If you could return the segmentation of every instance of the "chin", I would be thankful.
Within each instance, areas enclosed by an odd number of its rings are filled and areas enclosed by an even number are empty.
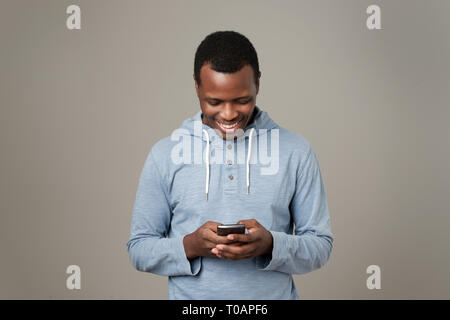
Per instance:
[[[225,132],[224,132],[218,128],[216,128],[220,133],[223,139],[225,140],[233,140],[240,136],[244,134],[244,128],[237,128],[234,132],[230,133],[228,133],[228,139],[227,138],[227,133]]]

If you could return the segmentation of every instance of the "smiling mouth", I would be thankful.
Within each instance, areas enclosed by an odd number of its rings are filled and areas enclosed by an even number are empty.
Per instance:
[[[242,121],[243,120],[240,120],[234,123],[230,124],[225,124],[220,122],[216,120],[216,124],[222,129],[222,131],[228,132],[232,132],[236,130],[240,125]]]

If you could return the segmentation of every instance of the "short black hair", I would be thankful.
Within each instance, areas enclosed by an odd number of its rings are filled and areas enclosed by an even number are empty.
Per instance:
[[[200,70],[204,64],[210,63],[212,69],[218,72],[229,73],[234,73],[242,69],[245,65],[249,64],[253,68],[255,83],[257,83],[260,73],[258,59],[256,51],[251,42],[243,35],[234,31],[217,31],[210,34],[201,42],[196,51],[194,63],[194,77],[199,86],[201,85],[200,76]]]

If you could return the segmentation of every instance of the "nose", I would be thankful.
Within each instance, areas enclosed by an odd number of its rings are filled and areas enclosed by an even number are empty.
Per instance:
[[[235,109],[235,108],[232,103],[225,103],[222,110],[221,115],[222,119],[228,121],[232,122],[233,120],[237,118],[238,114]]]

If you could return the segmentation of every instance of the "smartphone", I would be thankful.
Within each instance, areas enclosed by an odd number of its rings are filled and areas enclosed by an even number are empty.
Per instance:
[[[225,236],[229,234],[245,234],[245,224],[225,224],[217,226],[217,234],[220,236]]]

